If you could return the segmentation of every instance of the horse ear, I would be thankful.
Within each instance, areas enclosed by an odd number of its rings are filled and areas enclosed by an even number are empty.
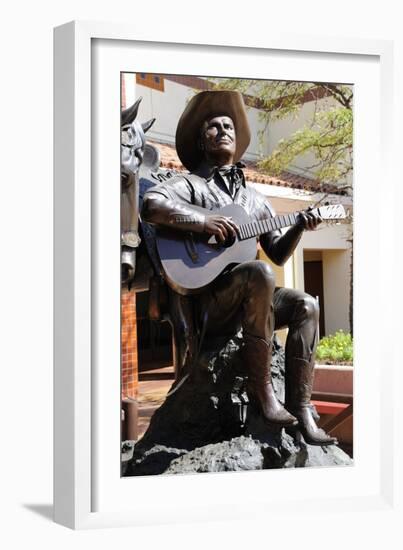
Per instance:
[[[135,120],[137,115],[140,103],[142,101],[142,97],[139,97],[135,103],[130,107],[127,109],[122,111],[121,114],[121,124],[122,126],[130,124]]]
[[[141,124],[142,128],[145,134],[148,130],[149,130],[154,123],[156,119],[154,118],[153,118],[148,121],[144,123]]]

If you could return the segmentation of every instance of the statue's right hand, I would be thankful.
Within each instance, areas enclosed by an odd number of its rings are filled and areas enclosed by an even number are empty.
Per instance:
[[[230,238],[235,238],[237,235],[238,227],[231,217],[227,217],[219,215],[206,215],[203,232],[209,235],[214,235],[219,243],[223,243]]]

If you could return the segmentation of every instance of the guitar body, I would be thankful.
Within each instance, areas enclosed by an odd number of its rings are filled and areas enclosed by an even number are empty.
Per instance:
[[[257,253],[256,238],[245,240],[235,239],[234,243],[230,246],[208,243],[210,236],[193,233],[186,233],[165,228],[158,228],[156,242],[161,262],[167,282],[178,293],[184,295],[195,294],[203,291],[224,271],[231,266],[255,259]],[[250,222],[248,215],[242,206],[235,204],[231,204],[213,212],[216,214],[232,218],[239,225]],[[191,206],[207,215],[211,215],[212,211],[193,206]]]
[[[171,230],[164,228],[158,228],[156,242],[165,277],[170,286],[179,293],[185,295],[198,293],[204,290],[224,271],[231,266],[256,259],[256,236],[298,223],[300,212],[285,214],[257,221],[251,221],[244,208],[236,204],[230,204],[214,212],[217,214],[232,218],[238,224],[239,236],[230,244],[209,244],[210,236]],[[325,205],[313,210],[324,220],[338,220],[346,218],[346,214],[343,205]],[[211,215],[211,211],[193,206],[192,208],[201,212],[206,215]]]

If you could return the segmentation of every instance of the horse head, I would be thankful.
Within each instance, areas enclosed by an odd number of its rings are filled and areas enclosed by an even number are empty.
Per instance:
[[[143,158],[145,145],[146,141],[145,134],[151,127],[155,121],[155,117],[142,124],[136,120],[140,103],[142,99],[141,96],[132,106],[122,111],[121,116],[121,170],[122,184],[129,185],[133,176],[137,174]]]
[[[121,116],[121,203],[122,255],[121,259],[122,267],[122,283],[130,285],[133,280],[135,272],[136,249],[139,244],[138,228],[139,180],[138,172],[143,159],[146,142],[145,134],[151,127],[155,120],[154,118],[142,124],[136,120],[140,103],[142,99],[141,97],[130,107],[122,111]]]

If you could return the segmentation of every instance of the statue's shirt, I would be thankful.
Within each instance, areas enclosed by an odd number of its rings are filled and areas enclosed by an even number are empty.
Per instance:
[[[236,167],[224,167],[222,170],[215,169],[209,177],[203,177],[195,173],[176,176],[153,187],[146,193],[145,198],[162,196],[171,201],[202,207],[212,211],[232,203],[239,204],[246,210],[252,221],[273,217],[275,213],[266,197],[245,183],[245,179],[242,170]],[[230,168],[235,168],[235,178],[224,175]]]

